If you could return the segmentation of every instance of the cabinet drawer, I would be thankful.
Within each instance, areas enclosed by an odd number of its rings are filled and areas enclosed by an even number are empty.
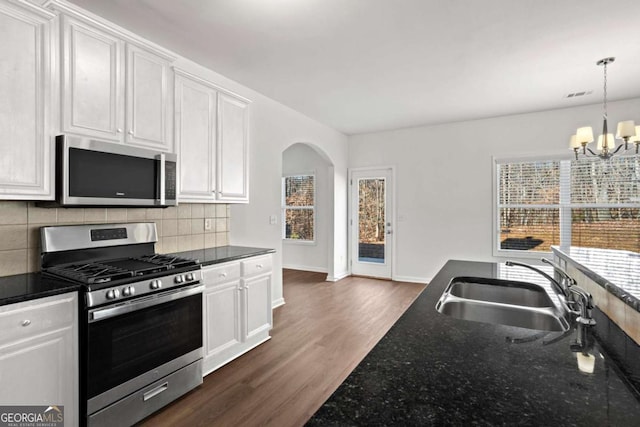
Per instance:
[[[41,333],[69,326],[73,324],[78,311],[76,293],[67,294],[28,301],[0,307],[0,329],[2,335],[1,344],[35,336]]]
[[[207,285],[223,283],[240,278],[240,262],[230,262],[232,263],[227,263],[213,267],[206,267],[202,269],[204,285]]]
[[[271,272],[272,268],[272,257],[268,255],[248,259],[241,262],[242,268],[242,277],[248,277]]]

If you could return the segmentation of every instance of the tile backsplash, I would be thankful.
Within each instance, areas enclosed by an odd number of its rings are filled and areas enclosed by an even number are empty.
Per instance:
[[[168,253],[228,245],[230,207],[226,204],[181,204],[176,207],[162,208],[42,208],[35,206],[35,202],[9,201],[0,201],[0,276],[5,276],[40,271],[40,241],[39,228],[48,225],[58,225],[135,222],[155,222],[159,236],[155,249],[161,253]],[[211,230],[205,230],[205,218],[211,221]]]

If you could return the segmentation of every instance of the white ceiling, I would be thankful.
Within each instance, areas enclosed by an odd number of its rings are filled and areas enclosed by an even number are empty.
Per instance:
[[[597,103],[602,99],[602,69],[594,63],[603,57],[616,56],[616,61],[608,68],[610,100],[640,97],[640,0],[630,0],[72,0],[76,4],[176,52],[346,134],[353,134],[412,126],[465,120]],[[565,94],[593,90],[591,95],[567,100]]]

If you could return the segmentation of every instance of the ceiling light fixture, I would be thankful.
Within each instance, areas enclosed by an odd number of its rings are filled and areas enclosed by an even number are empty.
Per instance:
[[[604,87],[603,110],[603,129],[602,133],[598,138],[597,146],[598,154],[586,146],[594,141],[592,128],[590,126],[578,128],[576,134],[571,136],[570,143],[570,148],[574,150],[577,161],[580,148],[582,148],[582,154],[588,157],[587,151],[593,156],[599,157],[603,159],[609,159],[620,151],[624,146],[625,152],[629,147],[629,142],[635,143],[635,153],[638,154],[640,145],[640,126],[636,126],[633,120],[622,121],[618,123],[617,128],[616,138],[624,140],[624,144],[620,144],[617,148],[613,134],[608,132],[608,127],[607,120],[608,116],[607,107],[607,65],[615,61],[615,57],[610,57],[599,60],[596,64],[604,67]]]

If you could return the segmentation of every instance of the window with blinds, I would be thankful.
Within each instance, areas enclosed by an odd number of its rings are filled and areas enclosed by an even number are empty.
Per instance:
[[[626,250],[640,252],[640,159],[636,157],[619,157],[604,161],[600,159],[516,161],[512,162],[498,161],[496,166],[497,190],[497,223],[498,251],[509,250],[535,252],[550,252],[550,245],[576,246]]]
[[[640,253],[640,157],[615,157],[606,161],[591,159],[571,162],[571,241],[572,246],[592,247],[627,250]]]
[[[498,206],[499,226],[499,250],[537,251],[549,252],[551,245],[558,245],[560,241],[560,161],[536,161],[498,164],[499,196]]]
[[[293,176],[288,176],[283,178],[283,239],[301,241],[314,241],[315,233],[315,179],[314,175],[297,175]]]

